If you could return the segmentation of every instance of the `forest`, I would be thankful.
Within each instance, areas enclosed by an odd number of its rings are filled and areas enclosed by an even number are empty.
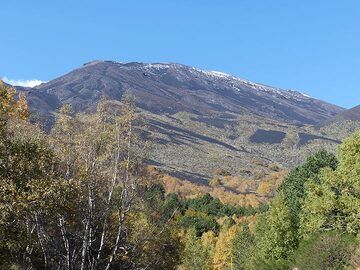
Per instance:
[[[208,193],[191,197],[182,195],[167,187],[166,179],[152,172],[147,163],[152,151],[151,142],[142,136],[142,126],[146,124],[137,113],[136,102],[133,96],[125,94],[120,105],[112,103],[103,98],[98,104],[96,110],[85,113],[75,113],[70,105],[64,105],[57,113],[51,130],[45,130],[31,120],[26,98],[21,92],[17,94],[14,88],[0,84],[0,269],[64,269],[68,270],[123,269],[233,270],[278,269],[360,269],[360,131],[341,142],[337,154],[321,150],[307,158],[305,162],[289,171],[274,192],[266,187],[263,192],[274,193],[269,201],[253,204],[237,204]],[[216,185],[216,178],[211,184]]]

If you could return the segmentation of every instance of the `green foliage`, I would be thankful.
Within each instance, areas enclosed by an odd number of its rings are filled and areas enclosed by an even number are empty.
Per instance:
[[[52,170],[54,166],[53,157],[53,152],[49,149],[47,145],[40,141],[29,141],[11,140],[7,139],[0,144],[1,157],[0,178],[0,236],[0,246],[1,254],[6,256],[3,259],[4,264],[16,262],[21,265],[32,258],[32,265],[41,265],[41,247],[36,244],[40,238],[40,223],[49,223],[56,218],[56,214],[62,213],[65,215],[71,215],[76,204],[73,200],[73,195],[77,194],[77,186],[61,179],[54,180],[55,176]]]
[[[300,244],[298,249],[294,255],[292,261],[293,268],[313,270],[338,270],[345,269],[350,263],[351,256],[354,252],[355,248],[358,244],[356,241],[355,237],[337,232],[327,232],[325,233],[319,233],[312,235],[309,239],[303,240]]]
[[[154,183],[148,187],[143,191],[144,193],[144,200],[148,202],[149,205],[156,205],[160,203],[158,202],[161,202],[165,201],[165,191],[164,187],[160,184],[158,183]]]
[[[286,205],[284,196],[280,193],[273,201],[268,212],[259,217],[257,222],[255,238],[258,257],[270,265],[282,265],[292,253],[296,246],[296,231],[293,225],[291,214],[289,207]]]
[[[222,213],[223,205],[220,201],[220,200],[216,198],[217,199],[213,198],[210,194],[205,194],[204,196],[197,198],[188,200],[187,203],[187,208],[197,211],[205,213],[208,215],[216,216],[220,216]]]
[[[360,221],[359,217],[360,201],[360,132],[346,140],[340,147],[339,156],[339,167],[334,171],[330,169],[324,169],[317,177],[310,180],[307,186],[307,196],[303,203],[303,210],[301,214],[301,232],[304,237],[314,232],[326,230],[337,230],[356,235],[360,235]]]
[[[211,256],[209,255],[210,250],[203,246],[200,238],[196,235],[196,231],[193,229],[189,229],[186,235],[185,242],[185,247],[182,256],[182,266],[187,270],[203,270],[207,268],[211,261]]]
[[[339,149],[339,155],[340,163],[338,169],[339,173],[345,178],[347,178],[350,183],[355,185],[354,189],[357,193],[359,188],[360,162],[360,130],[352,136],[345,140],[341,145]]]
[[[261,205],[257,208],[249,207],[236,206],[227,204],[223,204],[218,198],[213,197],[208,193],[203,196],[192,199],[187,200],[184,207],[187,209],[192,209],[196,211],[205,213],[210,216],[219,217],[227,216],[229,217],[233,215],[244,216],[248,216],[263,212],[267,210],[267,205]]]
[[[268,207],[264,205],[259,206],[258,208],[248,207],[239,207],[222,203],[219,199],[213,197],[209,194],[205,194],[204,196],[182,201],[174,194],[169,194],[167,200],[168,210],[177,208],[182,215],[179,218],[179,225],[186,229],[194,228],[197,236],[201,236],[203,233],[211,230],[215,232],[219,232],[220,226],[217,221],[217,218],[222,217],[228,217],[225,221],[223,227],[226,226],[230,227],[234,222],[231,217],[234,215],[239,216],[250,216],[267,211]],[[167,215],[171,214],[167,211]]]
[[[210,231],[218,232],[220,228],[220,226],[216,220],[216,219],[206,214],[205,213],[192,211],[190,210],[185,213],[185,215],[180,217],[178,223],[179,221],[179,225],[186,229],[194,229],[197,237],[200,237],[203,233],[212,230]]]
[[[344,142],[340,147],[338,162],[333,154],[321,151],[308,158],[304,164],[291,171],[279,188],[279,193],[272,203],[269,211],[258,218],[255,234],[255,244],[249,249],[255,254],[247,259],[244,264],[249,269],[286,269],[292,266],[302,269],[342,269],[350,263],[350,255],[354,244],[352,235],[358,235],[360,228],[358,215],[360,207],[360,137],[358,133]],[[328,230],[338,231],[342,233],[329,233],[319,234],[318,231],[330,231]],[[294,264],[290,266],[290,258],[294,259]],[[297,246],[301,239],[300,247]]]
[[[254,246],[254,237],[251,233],[247,224],[243,226],[241,231],[236,235],[233,241],[232,251],[234,260],[234,265],[235,269],[240,270],[245,270],[246,268],[246,264],[248,260],[251,255],[253,246]]]
[[[24,261],[29,258],[29,253],[27,250],[29,234],[29,227],[28,220],[34,217],[38,208],[43,207],[43,212],[51,212],[56,201],[56,196],[55,192],[57,183],[50,180],[53,176],[54,160],[54,155],[45,140],[37,136],[31,137],[34,128],[26,122],[28,116],[27,103],[24,95],[20,94],[17,101],[13,98],[16,92],[14,88],[4,86],[0,81],[0,267],[8,268],[16,262],[18,262],[19,268]],[[38,253],[40,249],[29,246],[33,253]],[[29,139],[24,139],[27,133]]]
[[[167,195],[165,200],[164,207],[164,217],[167,219],[169,219],[173,214],[176,211],[181,214],[184,214],[186,210],[185,202],[179,199],[178,195],[174,193],[172,193]]]
[[[229,229],[236,224],[236,223],[232,217],[226,217],[222,224],[222,228],[223,230],[227,230]]]
[[[51,176],[53,165],[53,160],[54,156],[53,153],[45,143],[34,140],[30,141],[26,141],[6,139],[2,138],[0,141],[0,178],[5,179],[11,179],[12,183],[14,183],[18,189],[25,189],[28,182],[37,178],[43,178]]]
[[[323,168],[329,167],[334,170],[337,166],[338,162],[334,154],[326,152],[325,150],[321,150],[308,158],[305,163],[299,166],[292,170],[284,180],[280,187],[279,186],[279,191],[283,193],[285,197],[286,202],[290,209],[297,226],[298,224],[298,216],[300,212],[301,208],[301,201],[306,195],[305,185],[308,179],[312,177],[316,177],[319,172]]]

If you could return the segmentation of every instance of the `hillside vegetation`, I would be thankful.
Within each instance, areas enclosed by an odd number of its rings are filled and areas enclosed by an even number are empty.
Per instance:
[[[300,164],[310,155],[323,148],[334,152],[341,140],[351,134],[352,127],[335,127],[327,128],[327,122],[340,113],[345,113],[344,109],[293,90],[286,90],[253,82],[221,72],[207,71],[175,63],[140,63],[136,62],[122,63],[111,61],[92,61],[66,74],[34,88],[19,88],[27,95],[32,121],[44,124],[46,128],[51,129],[59,109],[66,104],[70,104],[76,113],[94,113],[101,97],[106,97],[107,102],[119,107],[123,93],[130,92],[137,100],[137,112],[147,123],[142,129],[144,138],[151,141],[154,149],[149,160],[151,164],[180,179],[207,186],[213,176],[213,172],[218,169],[229,171],[232,175],[252,178],[253,174],[241,174],[246,170],[254,173],[260,170],[271,173],[266,167],[260,169],[252,160],[257,160],[266,164],[274,163],[287,169]]]
[[[246,167],[238,168],[238,175],[217,164],[212,171],[210,185],[198,185],[180,180],[166,171],[148,165],[156,149],[143,133],[146,124],[137,112],[134,97],[127,93],[123,95],[121,105],[102,98],[94,110],[86,114],[74,112],[71,105],[66,104],[57,112],[52,129],[47,134],[38,126],[29,122],[30,115],[25,94],[19,94],[17,99],[14,88],[0,84],[0,269],[125,269],[175,269],[180,270],[231,269],[360,269],[360,131],[356,132],[341,143],[337,156],[325,150],[315,151],[302,163],[288,172],[278,164],[255,159]],[[281,156],[281,147],[275,152]]]

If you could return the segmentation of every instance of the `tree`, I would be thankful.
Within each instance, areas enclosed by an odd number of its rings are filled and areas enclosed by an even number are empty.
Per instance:
[[[66,105],[59,112],[55,126],[48,144],[46,135],[32,137],[22,135],[16,130],[18,125],[10,125],[14,116],[17,120],[25,116],[25,103],[20,99],[17,104],[3,90],[1,104],[2,133],[6,136],[0,137],[0,249],[1,267],[10,268],[13,264],[25,269],[164,269],[172,269],[178,260],[177,230],[170,231],[168,222],[162,218],[164,199],[163,188],[149,181],[142,167],[142,161],[147,148],[138,135],[136,110],[133,98],[125,95],[122,108],[113,107],[104,100],[100,102],[96,115],[77,115],[73,113],[70,106]],[[17,110],[21,103],[22,110]]]
[[[296,232],[292,220],[291,212],[289,208],[286,204],[284,195],[281,192],[272,202],[268,212],[260,216],[257,221],[256,228],[255,239],[258,258],[264,261],[264,264],[272,265],[274,269],[280,265],[283,265],[296,247]]]
[[[0,130],[3,132],[5,128],[8,121],[10,117],[16,109],[14,97],[16,90],[13,88],[5,86],[1,80],[0,82]]]
[[[300,226],[300,214],[302,210],[301,202],[305,197],[307,193],[306,186],[310,178],[316,179],[320,171],[324,168],[329,168],[329,170],[334,170],[337,166],[338,162],[334,154],[326,152],[325,150],[321,150],[309,157],[308,157],[304,164],[301,165],[290,171],[279,188],[278,191],[284,195],[284,203],[289,207],[291,218],[292,225],[295,231],[294,238],[295,236],[295,245],[297,245],[299,241],[299,235],[298,231]]]
[[[326,152],[325,150],[321,150],[308,158],[305,163],[293,169],[286,177],[283,182],[280,186],[278,190],[284,194],[286,202],[290,209],[295,222],[295,226],[298,226],[298,216],[301,210],[301,200],[306,196],[306,192],[305,185],[309,178],[316,177],[322,168],[328,167],[334,170],[337,166],[338,162],[334,154]]]
[[[25,95],[20,91],[19,97],[17,101],[15,99],[16,89],[12,87],[4,85],[4,84],[0,79],[0,127],[1,137],[4,138],[8,135],[9,131],[7,125],[12,121],[22,121],[27,120],[29,116],[29,112],[27,103]]]
[[[239,228],[236,226],[231,226],[230,228],[224,227],[220,232],[217,243],[216,244],[214,253],[213,264],[214,269],[233,269],[234,263],[234,259],[232,249],[233,251],[233,246],[232,244],[235,237],[237,233]]]
[[[223,205],[219,199],[216,199],[212,197],[209,193],[208,193],[200,197],[188,200],[187,203],[187,207],[191,209],[193,209],[197,211],[200,211],[209,215],[216,216],[220,216],[222,213],[222,209]]]
[[[0,257],[4,267],[14,264],[22,265],[37,264],[37,260],[32,260],[35,254],[46,259],[41,241],[42,236],[39,218],[41,208],[42,213],[49,216],[56,200],[56,191],[59,195],[63,189],[60,182],[51,181],[55,174],[53,169],[55,166],[54,155],[38,129],[25,121],[29,115],[25,95],[20,95],[18,101],[14,99],[15,89],[0,84],[0,199]],[[38,136],[32,137],[34,131]],[[40,243],[36,243],[38,238]]]
[[[251,250],[254,245],[254,237],[251,233],[249,229],[248,224],[244,224],[240,232],[236,234],[232,244],[232,253],[234,264],[234,269],[241,270],[245,270],[246,268],[246,264],[248,259],[251,255]]]
[[[209,255],[209,249],[205,248],[202,243],[201,239],[196,236],[196,232],[193,228],[187,231],[185,239],[185,245],[182,257],[182,267],[187,270],[201,270],[208,269],[209,265],[211,262],[211,258]]]
[[[52,135],[52,141],[55,152],[60,158],[60,169],[63,173],[63,177],[69,181],[76,182],[80,188],[80,207],[77,211],[77,215],[82,222],[73,227],[69,226],[71,221],[60,215],[58,219],[66,247],[63,255],[66,259],[66,269],[72,269],[76,268],[83,269],[89,268],[94,269],[101,267],[108,270],[118,261],[128,257],[120,257],[121,253],[127,254],[131,251],[138,250],[131,243],[127,241],[125,235],[128,228],[127,217],[132,214],[135,205],[139,203],[139,194],[142,176],[141,168],[142,156],[145,152],[137,135],[136,126],[137,117],[134,98],[126,94],[122,100],[123,104],[120,110],[104,100],[99,103],[96,115],[91,116],[73,115],[70,105],[65,105],[60,111]],[[74,235],[81,235],[80,241],[75,240]]]
[[[335,232],[328,232],[324,233],[318,233],[313,235],[308,239],[301,241],[299,248],[294,255],[292,265],[300,269],[318,270],[339,269],[344,269],[351,264],[351,254],[353,254],[357,245],[355,237]]]
[[[30,260],[30,254],[38,252],[32,245],[31,238],[35,237],[38,227],[35,218],[37,217],[38,207],[44,204],[43,199],[49,205],[48,196],[52,196],[53,186],[50,180],[51,172],[50,164],[52,156],[50,150],[36,142],[6,141],[0,144],[1,159],[0,163],[0,235],[1,233],[0,244],[1,254],[5,255],[10,261],[14,260],[24,264],[23,257],[25,261]],[[48,210],[44,208],[44,211]]]
[[[202,235],[201,240],[203,247],[206,251],[208,255],[208,267],[206,268],[212,269],[212,263],[215,250],[215,248],[217,241],[217,236],[214,231],[210,231],[206,232]]]
[[[179,217],[179,225],[187,229],[191,228],[195,229],[196,234],[199,238],[204,232],[211,231],[218,232],[220,227],[215,218],[212,217],[202,212],[197,212],[191,209],[188,209],[183,216]]]
[[[301,234],[305,237],[314,232],[320,231],[337,230],[356,235],[360,234],[360,220],[359,216],[360,202],[360,131],[342,143],[339,149],[339,163],[338,168],[334,171],[331,169],[325,169],[321,171],[319,177],[313,178],[307,185],[306,189],[307,195],[302,205],[303,209],[301,216]]]

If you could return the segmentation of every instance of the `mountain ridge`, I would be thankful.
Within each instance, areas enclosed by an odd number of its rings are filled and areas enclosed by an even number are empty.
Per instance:
[[[81,110],[95,102],[103,95],[113,99],[119,99],[124,91],[134,92],[138,99],[139,105],[146,109],[160,113],[168,113],[172,114],[181,111],[186,111],[198,114],[229,111],[235,113],[254,113],[258,115],[275,117],[287,121],[294,121],[299,123],[314,124],[326,120],[344,109],[337,106],[307,96],[295,91],[289,91],[256,83],[223,73],[211,71],[205,71],[176,63],[145,63],[133,62],[123,63],[111,61],[101,61],[97,60],[85,64],[81,67],[66,74],[32,89],[51,95],[55,95],[60,103],[67,102],[73,103],[75,109]],[[77,99],[83,98],[82,102],[77,102],[70,98]]]
[[[327,121],[328,123],[341,121],[344,120],[356,121],[360,121],[360,105],[354,107],[341,112],[333,117]]]

